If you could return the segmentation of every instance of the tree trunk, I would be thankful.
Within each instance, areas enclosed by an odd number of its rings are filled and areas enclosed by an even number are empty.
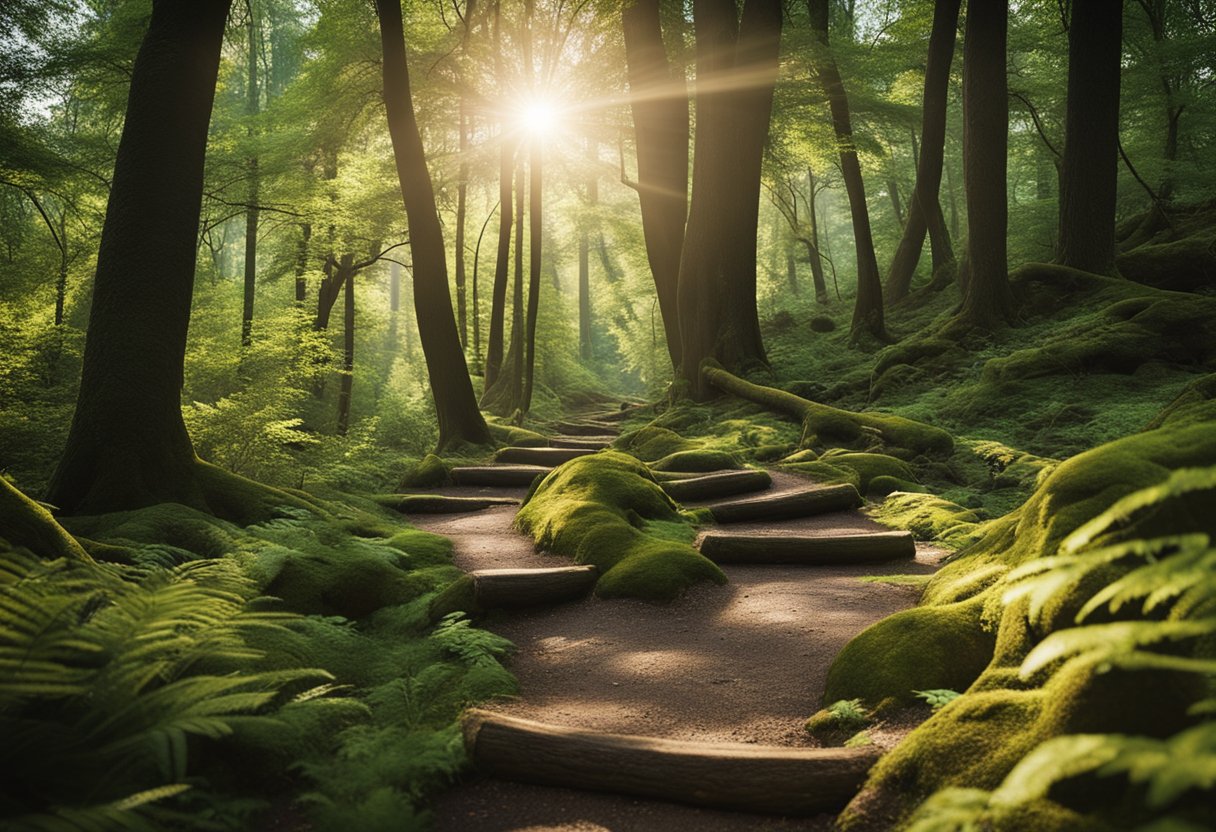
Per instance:
[[[461,346],[466,350],[468,336],[465,249],[465,233],[467,206],[467,187],[469,172],[469,166],[467,160],[468,146],[467,127],[464,102],[462,97],[458,124],[460,164],[458,174],[456,219],[455,242],[455,281],[457,296],[457,321]]]
[[[512,180],[514,169],[515,145],[503,135],[500,156],[500,210],[495,277],[492,289],[492,302],[485,370],[484,391],[488,392],[496,382],[503,367],[503,355],[506,295],[510,272],[511,238],[513,222],[513,203]]]
[[[1007,322],[1012,312],[1012,301],[1007,272],[1007,212],[1006,181],[1008,130],[1006,55],[1008,7],[1006,1],[969,4],[965,30],[963,81],[964,157],[964,182],[967,210],[967,276],[962,305],[954,320],[964,327],[988,330]]]
[[[301,238],[298,244],[294,283],[296,304],[302,306],[306,299],[307,289],[305,277],[308,261],[309,245],[312,229],[310,223],[301,223]]]
[[[482,360],[479,283],[480,250],[484,235],[494,212],[500,206],[495,206],[487,216],[480,230],[475,248],[472,281],[472,308],[474,363],[474,372],[484,372]]]
[[[810,243],[807,245],[817,303],[826,305],[829,301],[819,244],[819,224],[817,212],[817,192],[813,171],[808,167],[807,171],[808,189],[808,221],[810,225],[811,236]]]
[[[62,459],[50,482],[48,500],[66,513],[104,513],[171,501],[207,509],[197,461],[181,415],[183,367],[193,288],[206,144],[229,0],[197,0],[188,4],[155,0],[150,22],[133,67],[129,96],[98,253],[92,305],[76,409]]]
[[[792,246],[787,246],[785,252],[787,283],[791,292],[797,296],[800,290],[797,270],[797,260]]]
[[[888,194],[893,208],[893,212],[897,225],[902,228],[905,224],[905,220],[898,182],[892,175],[888,180],[887,184],[888,188]]]
[[[1065,139],[1059,215],[1058,260],[1064,266],[1107,275],[1115,272],[1115,225],[1119,140],[1119,106],[1122,47],[1122,3],[1111,0],[1073,0],[1069,33],[1069,67]]]
[[[640,0],[622,12],[627,65],[638,160],[638,192],[649,265],[655,285],[670,357],[675,368],[680,365],[680,333],[677,301],[680,264],[688,206],[689,108],[685,81],[668,63],[662,37],[658,0]]]
[[[542,138],[534,136],[531,142],[529,168],[529,232],[530,236],[528,301],[526,327],[526,362],[523,392],[519,407],[521,417],[529,411],[533,394],[536,352],[536,335],[541,287],[541,273],[543,251],[542,220],[542,176]]]
[[[697,49],[697,114],[692,197],[681,257],[678,296],[681,343],[680,376],[693,396],[701,399],[712,392],[701,381],[700,366],[709,357],[737,370],[766,362],[756,307],[756,251],[762,154],[770,121],[783,11],[779,0],[746,0],[740,22],[733,0],[695,0],[694,9]],[[745,89],[731,82],[741,74],[752,81]]]
[[[908,294],[914,272],[921,256],[925,234],[932,227],[937,233],[933,240],[933,274],[954,259],[942,217],[939,196],[943,167],[950,71],[954,53],[958,18],[961,0],[936,0],[928,50],[922,104],[922,120],[916,186],[906,225],[888,274],[885,287],[888,302],[898,301]]]
[[[398,175],[409,226],[416,318],[439,423],[438,450],[466,443],[482,445],[491,443],[490,433],[479,410],[465,361],[452,311],[443,239],[424,150],[413,109],[406,56],[400,0],[376,0],[383,54],[385,107]]]
[[[397,345],[399,320],[401,285],[401,265],[396,262],[390,262],[390,277],[389,290],[390,309],[389,326],[387,338],[387,351],[391,357],[395,353]]]
[[[347,280],[351,279],[354,266],[354,255],[347,253],[337,260],[331,255],[327,260],[324,270],[324,276],[318,289],[318,302],[317,311],[314,321],[314,330],[321,331],[327,329],[333,308],[337,301]]]
[[[849,200],[855,241],[857,268],[857,294],[852,323],[854,340],[864,331],[881,340],[888,340],[883,317],[882,286],[875,255],[863,180],[854,142],[847,96],[838,68],[829,48],[828,17],[828,0],[808,0],[812,31],[816,44],[813,60],[816,72],[828,98],[839,150],[841,170]]]
[[[65,206],[60,214],[58,223],[59,263],[57,276],[54,318],[54,325],[58,328],[63,326],[66,300],[66,290],[69,264],[68,241],[66,227],[66,216],[67,210]]]
[[[353,272],[344,283],[344,303],[343,362],[338,401],[337,432],[344,437],[348,433],[353,387],[353,375],[355,352],[355,286]]]
[[[245,236],[243,301],[241,343],[245,348],[251,344],[256,284],[257,240],[259,220],[259,160],[255,154],[247,159],[248,183],[248,199],[245,215]],[[251,142],[256,134],[251,120],[259,114],[258,68],[258,19],[253,0],[246,0],[247,22],[246,101],[245,113],[251,122],[248,128],[248,135]]]
[[[590,243],[588,229],[582,228],[579,234],[578,265],[578,293],[580,358],[584,361],[589,361],[592,357],[592,330],[591,323],[592,311],[590,295],[589,266],[589,255]]]

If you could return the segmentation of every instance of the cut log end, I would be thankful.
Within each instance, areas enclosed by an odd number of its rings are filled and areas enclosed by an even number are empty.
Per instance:
[[[909,559],[915,557],[915,542],[911,534],[905,531],[845,535],[793,536],[748,535],[714,532],[707,533],[701,540],[700,550],[703,555],[719,564],[773,564],[840,565],[880,562],[899,559]]]

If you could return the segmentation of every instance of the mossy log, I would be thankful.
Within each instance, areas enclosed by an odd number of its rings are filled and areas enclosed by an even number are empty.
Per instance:
[[[520,501],[516,498],[504,497],[494,497],[411,494],[383,494],[372,497],[378,504],[405,514],[446,514],[478,511],[495,506],[518,505]]]
[[[915,557],[915,544],[912,535],[904,530],[849,535],[792,536],[750,535],[710,532],[701,540],[700,552],[715,563],[746,564],[781,564],[824,565],[870,563]]]
[[[763,490],[771,486],[771,477],[766,471],[752,470],[737,470],[661,482],[662,489],[672,498],[682,502],[694,500],[709,499]]]
[[[700,743],[596,732],[550,725],[472,709],[464,718],[465,745],[470,757],[481,773],[501,778],[548,785],[670,800],[697,806],[786,815],[806,815],[841,809],[857,792],[879,753],[872,747],[844,748],[787,748],[737,743]]]
[[[582,456],[597,452],[593,449],[550,447],[541,448],[523,447],[507,447],[499,450],[494,457],[496,461],[502,463],[532,465],[538,465],[552,467]]]
[[[723,524],[762,520],[778,520],[796,518],[852,509],[861,505],[863,501],[856,488],[848,483],[717,503],[709,507],[715,522]]]
[[[654,480],[660,483],[689,480],[703,477],[706,474],[698,472],[656,471],[652,469],[651,473]]]
[[[548,473],[552,469],[546,466],[528,465],[489,465],[487,466],[464,466],[451,469],[450,478],[455,485],[468,486],[529,487],[537,476]]]
[[[593,564],[562,567],[530,569],[517,568],[476,570],[460,578],[432,601],[429,610],[431,618],[435,620],[451,612],[460,611],[475,615],[494,609],[529,607],[562,603],[585,596],[593,589],[598,577],[598,570]]]
[[[719,390],[754,402],[774,411],[785,413],[801,421],[808,433],[849,441],[858,438],[864,429],[877,432],[886,446],[905,450],[914,455],[927,454],[939,456],[949,455],[953,449],[953,439],[948,432],[930,425],[890,414],[867,412],[856,413],[820,404],[779,389],[754,384],[707,362],[701,371],[706,382]]]
[[[551,448],[583,448],[597,450],[609,447],[615,439],[615,435],[608,434],[604,435],[573,436],[561,435],[552,436],[548,441]]]
[[[605,421],[558,421],[553,427],[562,434],[574,436],[592,436],[615,435],[620,432],[619,426],[613,423]]]
[[[35,554],[47,559],[64,558],[73,561],[91,562],[93,560],[78,541],[74,538],[55,520],[47,509],[29,498],[10,483],[4,477],[0,477],[0,537],[12,545],[26,548]]]

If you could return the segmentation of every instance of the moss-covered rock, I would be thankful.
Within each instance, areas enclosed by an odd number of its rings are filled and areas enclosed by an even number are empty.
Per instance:
[[[981,519],[974,511],[932,494],[897,492],[888,494],[886,498],[869,512],[876,521],[892,528],[909,530],[918,540],[933,541],[952,549],[958,549],[974,541],[979,533]]]
[[[73,534],[103,543],[121,546],[131,543],[172,547],[189,553],[198,558],[214,558],[232,552],[234,537],[238,531],[233,525],[197,510],[179,504],[165,503],[137,510],[100,515],[65,518],[63,522]]]
[[[651,468],[658,471],[685,472],[707,472],[740,467],[737,458],[731,454],[721,451],[699,449],[680,451],[670,454],[652,463]]]
[[[683,438],[672,430],[654,425],[649,425],[637,430],[628,432],[620,436],[613,444],[614,449],[627,453],[645,462],[652,462],[683,451],[690,451],[698,448],[698,443]]]
[[[545,477],[520,510],[515,523],[544,549],[599,567],[601,575],[595,592],[604,597],[630,596],[654,600],[672,600],[688,587],[699,582],[725,583],[725,574],[691,545],[695,530],[682,518],[677,506],[655,481],[648,468],[626,454],[608,451],[566,462]]]
[[[441,458],[434,454],[428,454],[407,472],[401,483],[401,489],[438,487],[447,484],[449,476],[449,467]]]
[[[487,426],[493,439],[498,443],[513,447],[547,447],[549,438],[539,433],[522,427],[506,424],[491,420],[487,420]]]

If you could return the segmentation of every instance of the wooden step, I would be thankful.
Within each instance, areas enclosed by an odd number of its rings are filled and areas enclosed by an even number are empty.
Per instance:
[[[580,730],[494,714],[483,710],[470,710],[463,719],[465,746],[476,768],[485,775],[537,784],[663,799],[705,807],[785,815],[806,815],[839,810],[856,794],[879,754],[873,747],[841,748],[787,748],[737,743],[701,743]]]
[[[675,500],[682,501],[709,499],[763,490],[771,486],[771,477],[766,471],[752,470],[732,470],[660,482],[663,489]]]
[[[475,570],[458,579],[431,602],[429,609],[431,620],[437,620],[450,612],[461,611],[475,616],[494,609],[518,608],[557,604],[583,597],[593,589],[598,578],[597,567],[589,565],[533,569],[517,568]]]
[[[529,487],[536,476],[548,473],[553,468],[536,465],[489,465],[487,466],[465,466],[452,468],[450,472],[451,481],[456,485],[474,486]]]
[[[689,472],[657,471],[652,469],[651,473],[653,477],[657,482],[662,483],[699,478],[708,475],[703,472]],[[738,469],[731,469],[732,471]]]
[[[717,503],[708,506],[716,523],[725,524],[752,521],[793,519],[852,509],[861,505],[863,501],[856,488],[852,484],[845,483]]]
[[[519,499],[508,497],[459,496],[415,494],[385,494],[372,497],[378,504],[405,514],[446,514],[478,511],[495,506],[518,505]]]
[[[500,463],[535,465],[553,467],[579,457],[595,453],[595,449],[581,448],[539,447],[507,447],[498,450],[495,456],[495,460]]]
[[[573,436],[598,436],[619,434],[620,428],[615,424],[608,422],[576,421],[558,421],[553,427],[562,434]]]
[[[555,448],[583,448],[597,450],[608,448],[617,437],[613,435],[589,436],[576,436],[556,435],[549,438],[549,446]]]
[[[826,565],[880,562],[899,559],[909,559],[915,557],[915,541],[907,530],[846,535],[792,536],[735,534],[722,532],[710,532],[701,539],[700,549],[702,554],[719,564],[783,564]]]

